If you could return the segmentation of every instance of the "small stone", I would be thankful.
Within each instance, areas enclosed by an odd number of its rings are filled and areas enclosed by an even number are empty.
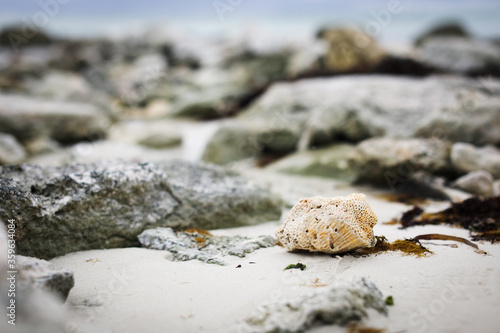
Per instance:
[[[453,144],[451,151],[451,161],[453,166],[458,172],[463,174],[474,171],[483,170],[490,173],[495,179],[500,179],[500,149],[493,146],[477,147],[471,144],[461,142]]]
[[[225,256],[236,256],[242,258],[258,249],[263,248],[271,247],[275,245],[275,240],[270,236],[261,236],[251,239],[247,237],[239,236],[227,237],[229,236],[214,236],[205,231],[194,229],[188,230],[185,232],[177,232],[170,228],[157,228],[147,230],[140,234],[138,238],[143,247],[152,249],[169,251],[172,255],[172,261],[183,261],[198,260],[210,264],[225,265],[223,258]]]
[[[48,261],[26,256],[18,255],[16,258],[16,267],[19,275],[19,287],[23,289],[41,289],[55,293],[62,297],[65,301],[74,284],[73,272],[65,268],[58,267]]]
[[[351,282],[339,281],[330,286],[318,288],[305,294],[291,298],[284,299],[276,302],[268,302],[260,307],[253,315],[246,319],[249,332],[303,332],[312,326],[321,325],[335,325],[344,326],[350,323],[359,321],[368,317],[368,310],[372,309],[382,314],[387,314],[387,308],[382,294],[372,282],[364,278],[359,278]]]
[[[161,149],[168,148],[180,145],[182,142],[182,136],[173,134],[153,134],[140,140],[138,143],[143,146],[156,149]]]
[[[15,137],[9,134],[0,133],[0,165],[13,164],[20,162],[26,158],[26,153],[22,145],[17,141]]]
[[[461,177],[454,182],[454,186],[464,191],[480,196],[484,197],[488,197],[493,196],[494,192],[494,178],[489,172],[481,170],[477,170],[469,173]]]

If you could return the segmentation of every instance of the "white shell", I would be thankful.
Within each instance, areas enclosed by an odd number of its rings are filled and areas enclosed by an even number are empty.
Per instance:
[[[357,248],[373,246],[377,243],[372,230],[377,222],[377,218],[366,200],[366,196],[362,192],[344,197],[336,197],[330,198],[316,197],[300,200],[287,215],[283,224],[276,230],[275,234],[279,242],[289,251],[300,250],[316,251],[332,254],[349,251]]]

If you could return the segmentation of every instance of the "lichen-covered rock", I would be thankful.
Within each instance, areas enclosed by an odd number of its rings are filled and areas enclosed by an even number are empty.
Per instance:
[[[228,255],[242,258],[260,248],[265,248],[275,246],[275,240],[270,236],[261,236],[252,239],[244,236],[214,236],[205,231],[194,229],[183,232],[177,232],[170,228],[156,228],[147,230],[137,236],[143,247],[159,250],[164,250],[170,252],[174,261],[181,261],[198,260],[203,262],[212,264],[225,265],[223,257]]]
[[[364,247],[373,247],[376,243],[376,239],[373,234],[373,228],[378,220],[368,203],[364,194],[359,193],[343,197],[324,198],[316,197],[300,200],[286,216],[284,222],[275,232],[278,241],[284,246],[287,251],[306,250],[313,252],[323,252],[331,254],[344,252]]]
[[[20,140],[29,140],[41,136],[48,136],[63,142],[70,142],[82,140],[89,140],[95,137],[103,137],[107,132],[110,121],[104,110],[100,109],[93,104],[85,103],[58,101],[51,101],[43,99],[19,95],[14,95],[0,94],[0,131],[11,134]]]
[[[65,300],[74,284],[73,272],[65,268],[58,267],[48,261],[26,256],[18,255],[16,258],[16,268],[18,272],[18,286],[22,289],[42,289],[57,294]]]
[[[460,142],[453,145],[451,151],[451,161],[454,168],[461,174],[463,174],[474,171],[483,170],[488,172],[496,179],[500,179],[500,150],[493,146],[477,147],[470,144]]]
[[[489,172],[481,170],[477,170],[469,173],[459,178],[454,182],[454,186],[464,191],[480,196],[485,197],[489,197],[494,195],[494,178]]]
[[[249,332],[270,332],[303,332],[316,325],[333,325],[345,326],[350,323],[359,321],[369,316],[369,310],[374,310],[381,314],[387,314],[387,308],[382,294],[372,282],[364,278],[358,278],[351,282],[339,281],[329,286],[316,289],[306,294],[264,305],[253,315],[246,319],[247,326]]]
[[[80,250],[134,246],[138,245],[137,235],[146,229],[160,226],[179,228],[212,228],[248,225],[279,219],[281,212],[281,200],[265,189],[233,173],[214,167],[174,161],[164,163],[161,167],[151,164],[141,164],[125,162],[103,162],[92,164],[74,164],[57,168],[26,165],[0,168],[0,216],[6,219],[16,216],[17,243],[19,254],[46,259]]]
[[[22,145],[18,142],[14,136],[8,134],[0,133],[0,165],[11,164],[18,163],[22,161],[26,158],[26,153]]]
[[[394,187],[394,185],[403,183],[415,172],[419,170],[424,170],[432,173],[446,175],[453,171],[449,162],[449,157],[451,144],[437,139],[404,139],[382,138],[373,138],[359,143],[349,159],[349,164],[356,176],[356,180],[362,182],[369,182],[385,186]]]

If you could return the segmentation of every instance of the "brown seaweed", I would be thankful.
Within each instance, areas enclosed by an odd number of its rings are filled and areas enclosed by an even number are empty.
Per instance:
[[[419,257],[424,257],[428,254],[432,254],[432,252],[420,244],[418,240],[407,239],[403,240],[397,240],[391,243],[383,236],[376,236],[377,242],[375,246],[370,248],[362,248],[350,253],[355,256],[360,255],[362,256],[392,251],[397,251],[401,252],[405,255],[413,255]]]
[[[401,220],[402,228],[420,225],[448,224],[461,227],[470,230],[474,240],[487,240],[493,243],[500,241],[500,196],[483,199],[475,197],[466,200],[460,203],[454,203],[448,208],[437,213],[423,213],[422,209],[416,206],[412,209],[403,214]]]
[[[420,235],[413,238],[411,239],[414,240],[448,240],[460,242],[468,245],[477,249],[479,249],[479,247],[474,243],[464,238],[460,237],[447,235],[439,234],[423,234],[425,235]]]

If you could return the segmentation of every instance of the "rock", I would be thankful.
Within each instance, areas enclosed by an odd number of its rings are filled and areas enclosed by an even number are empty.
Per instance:
[[[115,91],[122,103],[128,106],[134,106],[143,103],[157,86],[166,80],[168,67],[164,57],[158,53],[151,53],[138,56],[132,63],[119,62],[109,68],[107,75],[113,85]]]
[[[27,46],[40,45],[48,45],[54,43],[54,40],[43,31],[40,30],[38,26],[35,27],[35,31],[31,30],[33,28],[19,25],[11,25],[3,28],[0,32],[0,45],[2,46],[13,47],[16,52],[19,48]]]
[[[35,155],[44,154],[54,153],[60,149],[61,145],[56,141],[55,141],[49,137],[44,136],[40,136],[23,142],[25,150],[31,155]]]
[[[264,86],[271,82],[281,80],[285,78],[290,56],[290,52],[286,50],[268,51],[258,51],[243,46],[243,48],[234,53],[229,55],[222,63],[222,67],[233,71],[242,72],[245,79],[245,84],[249,87],[259,87]]]
[[[269,302],[261,306],[255,314],[246,319],[249,332],[303,332],[314,326],[334,324],[341,326],[367,318],[371,309],[383,314],[387,314],[387,308],[382,294],[372,282],[364,278],[358,278],[351,282],[339,281],[329,286],[322,288],[318,288],[305,294],[276,302]]]
[[[460,106],[452,108],[444,107],[441,114],[428,119],[427,123],[422,125],[416,132],[416,136],[427,137],[439,137],[454,142],[465,142],[472,143],[476,145],[485,145],[489,144],[500,145],[500,113],[498,112],[500,107],[500,98],[496,97],[486,98],[482,96],[478,97],[478,92],[473,90],[462,95],[459,102]],[[485,84],[484,89],[489,89]]]
[[[462,174],[468,173],[474,171],[482,170],[491,174],[496,179],[500,179],[500,150],[492,146],[476,147],[470,144],[458,142],[453,145],[451,151],[451,162],[456,171]]]
[[[169,226],[180,228],[189,228],[214,229],[257,224],[262,222],[280,220],[282,202],[280,198],[254,182],[250,181],[234,172],[218,167],[206,164],[196,164],[180,161],[171,161],[158,164],[162,171],[167,174],[174,194],[181,201],[181,205],[177,208]]]
[[[182,87],[173,87],[175,95],[172,98],[172,105],[171,116],[204,119],[209,119],[227,116],[235,112],[239,105],[239,101],[245,97],[252,89],[252,85],[248,84],[245,72],[238,70],[224,70],[217,68],[207,68],[191,74]],[[172,94],[172,85],[180,85],[174,82],[161,89],[167,89],[167,94]],[[163,96],[166,94],[161,92],[153,96]]]
[[[409,194],[423,198],[430,198],[436,200],[448,200],[452,202],[460,202],[470,197],[472,195],[459,190],[447,187],[445,178],[435,176],[428,172],[423,170],[420,170],[413,172],[406,178],[394,180],[393,184],[388,182],[390,190]]]
[[[72,142],[82,140],[89,140],[97,138],[101,138],[105,135],[110,124],[110,121],[103,111],[91,104],[55,101],[51,101],[25,96],[0,94],[0,131],[14,135],[21,141],[35,138],[41,136],[48,136],[62,142]]]
[[[180,145],[182,142],[182,136],[177,133],[162,133],[164,134],[156,133],[158,134],[153,134],[142,139],[138,143],[143,146],[156,149],[161,149],[168,148]]]
[[[59,333],[65,333],[78,330],[83,333],[108,333],[110,332],[72,318],[63,304],[61,298],[42,288],[30,288],[35,284],[40,287],[46,282],[64,292],[69,285],[69,279],[65,274],[66,270],[59,270],[52,273],[47,270],[48,275],[41,275],[36,271],[30,271],[30,280],[25,280],[27,271],[21,271],[20,267],[27,263],[25,258],[19,255],[16,256],[18,266],[17,273],[13,274],[17,283],[15,297],[9,297],[10,281],[6,278],[12,278],[12,274],[7,272],[11,270],[8,266],[7,256],[8,252],[7,241],[8,240],[4,224],[0,219],[0,306],[7,311],[2,311],[5,320],[0,321],[0,332],[30,333],[44,333],[48,332]],[[42,261],[38,262],[34,257],[27,260],[33,259],[35,268],[43,270],[49,268],[52,264]],[[10,311],[7,307],[12,305],[11,300],[15,300],[15,316],[10,316]],[[64,277],[66,280],[57,280]],[[48,276],[51,280],[45,280]],[[8,322],[14,319],[13,323]]]
[[[325,69],[331,71],[338,72],[368,70],[385,57],[385,53],[377,44],[373,38],[359,29],[340,28],[326,28],[318,32],[318,37],[324,40],[328,43],[329,47],[328,51],[321,60]]]
[[[466,38],[470,36],[466,29],[458,22],[443,22],[427,31],[416,38],[415,45],[419,46],[426,41],[435,37],[462,37]]]
[[[270,126],[262,121],[255,121],[251,119],[248,121],[237,121],[223,126],[216,131],[207,144],[202,157],[202,161],[218,164],[226,164],[240,160],[259,156],[264,150],[268,152],[289,152],[294,151],[298,143],[300,133],[300,129],[296,126],[287,127],[278,125],[274,126]]]
[[[146,229],[155,227],[194,228],[206,229],[247,225],[279,219],[281,212],[281,200],[265,189],[235,174],[219,168],[176,161],[164,162],[160,167],[154,165],[120,162],[104,162],[87,165],[75,164],[56,168],[27,165],[2,168],[0,182],[0,217],[16,216],[18,233],[17,247],[20,254],[46,259],[72,252],[91,249],[138,246],[137,236]]]
[[[493,196],[500,196],[500,180],[496,180],[495,182],[494,180],[493,187]]]
[[[65,268],[57,267],[48,261],[35,258],[18,255],[16,258],[16,266],[18,273],[18,287],[21,289],[40,289],[51,292],[60,296],[65,300],[74,284],[73,272]]]
[[[461,177],[454,182],[455,187],[478,196],[486,197],[490,197],[494,195],[494,179],[492,175],[488,172],[482,170],[478,170],[469,173]]]
[[[366,140],[357,145],[356,149],[349,159],[349,164],[355,174],[357,182],[368,182],[380,185],[389,186],[392,190],[396,184],[404,183],[413,173],[419,170],[425,170],[434,174],[449,175],[452,171],[449,159],[451,144],[437,139],[404,139],[382,138],[375,138]]]
[[[205,161],[223,164],[267,152],[285,153],[317,145],[326,145],[340,140],[358,142],[372,137],[383,136],[400,138],[421,137],[437,137],[451,141],[464,141],[479,144],[500,144],[500,97],[500,81],[493,79],[487,83],[488,93],[480,81],[456,77],[429,77],[421,79],[372,75],[374,76],[350,76],[321,79],[300,80],[292,83],[275,83],[258,99],[234,119],[222,125],[209,142],[204,157]]]
[[[28,95],[53,100],[73,102],[92,103],[98,105],[107,112],[111,112],[108,108],[111,102],[108,96],[97,90],[82,76],[73,72],[57,71],[53,70],[46,73],[39,79],[28,79],[25,85]]]
[[[9,134],[0,133],[0,165],[10,164],[14,164],[23,161],[26,157],[26,153],[22,145],[17,141],[15,137]]]
[[[425,40],[418,48],[418,52],[419,60],[425,64],[444,71],[470,75],[500,75],[500,46],[492,42],[461,37],[434,37]]]
[[[286,216],[284,222],[275,232],[278,241],[289,252],[304,250],[312,252],[322,252],[330,254],[341,253],[365,247],[373,247],[377,242],[372,230],[378,220],[376,216],[366,200],[366,196],[360,192],[344,197],[335,197],[331,198],[315,197],[300,200]]]
[[[354,180],[354,174],[349,167],[348,160],[349,156],[356,147],[350,144],[337,144],[330,147],[298,152],[283,158],[267,166],[267,169],[285,173],[307,176],[314,176],[335,178],[348,182]]]
[[[260,248],[265,248],[275,246],[275,240],[270,236],[262,236],[252,239],[242,236],[214,236],[204,230],[193,229],[182,232],[177,232],[170,228],[155,228],[146,230],[139,235],[138,238],[143,247],[159,250],[164,250],[170,252],[174,261],[184,261],[197,260],[211,264],[225,265],[223,257],[228,255],[242,258]]]

